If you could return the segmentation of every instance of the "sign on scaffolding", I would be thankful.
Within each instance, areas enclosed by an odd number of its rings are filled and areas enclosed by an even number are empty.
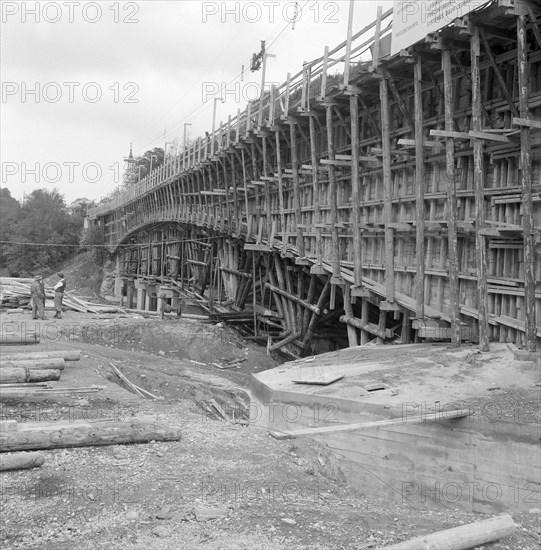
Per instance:
[[[427,35],[451,24],[454,20],[467,14],[489,3],[487,0],[394,0],[391,56],[423,39]]]

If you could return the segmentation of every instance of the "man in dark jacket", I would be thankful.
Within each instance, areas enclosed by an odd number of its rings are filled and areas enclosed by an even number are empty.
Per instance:
[[[63,297],[66,286],[66,282],[62,273],[58,273],[58,276],[60,279],[56,284],[54,288],[54,304],[56,312],[53,318],[61,318]]]

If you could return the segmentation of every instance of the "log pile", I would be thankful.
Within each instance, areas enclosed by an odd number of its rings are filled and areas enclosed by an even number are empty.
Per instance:
[[[0,277],[0,307],[13,311],[20,308],[27,309],[31,309],[31,296],[30,289],[33,279],[23,278],[18,278]],[[63,306],[68,309],[85,313],[125,313],[124,309],[88,302],[75,296],[73,292],[64,292]],[[52,302],[54,299],[54,289],[51,287],[45,287],[46,307],[52,307]]]

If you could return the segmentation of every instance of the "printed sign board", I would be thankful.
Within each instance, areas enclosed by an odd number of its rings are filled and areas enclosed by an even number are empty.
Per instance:
[[[486,0],[394,0],[391,56],[421,40],[428,34],[436,31],[450,24],[456,19],[488,3]]]

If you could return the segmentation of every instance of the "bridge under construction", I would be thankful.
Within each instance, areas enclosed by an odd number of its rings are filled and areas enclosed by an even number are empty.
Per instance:
[[[98,228],[116,260],[116,292],[127,307],[160,311],[166,303],[175,308],[182,295],[189,296],[218,317],[243,324],[272,351],[280,349],[297,356],[312,353],[319,334],[343,348],[371,342],[474,341],[486,352],[490,341],[509,342],[534,352],[541,339],[541,265],[539,259],[541,207],[541,8],[532,1],[495,0],[391,56],[392,11],[379,10],[377,19],[333,49],[325,47],[323,55],[240,111],[123,192],[89,212],[88,227]],[[372,60],[360,61],[360,53],[371,47]]]

